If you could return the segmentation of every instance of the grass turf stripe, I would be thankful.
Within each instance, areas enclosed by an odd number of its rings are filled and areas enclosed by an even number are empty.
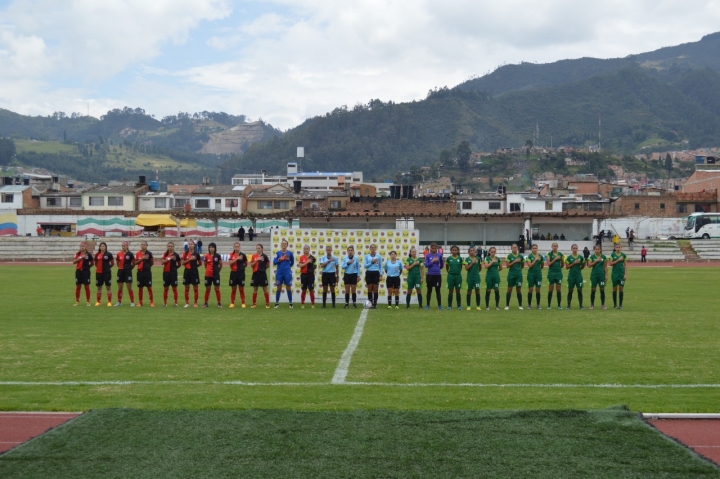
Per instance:
[[[361,314],[352,337],[345,350],[339,362],[331,382],[334,384],[340,384],[344,383],[348,373],[351,360],[362,336],[364,327],[368,314],[368,310],[364,309]]]

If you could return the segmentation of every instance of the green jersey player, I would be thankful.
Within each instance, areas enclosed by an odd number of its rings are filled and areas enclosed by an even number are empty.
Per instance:
[[[462,310],[461,301],[461,292],[463,259],[459,254],[459,247],[454,244],[451,248],[451,256],[446,259],[445,267],[448,274],[447,279],[449,291],[448,296],[448,305],[449,309],[452,309],[453,293],[455,293],[459,310]]]
[[[617,309],[622,309],[623,305],[624,291],[624,287],[626,279],[627,267],[627,256],[622,251],[621,244],[616,244],[613,252],[608,261],[608,265],[612,267],[612,274],[611,276],[613,288],[613,297],[614,307]],[[618,301],[618,292],[619,294],[619,304]]]
[[[533,292],[535,292],[536,301],[537,305],[537,309],[542,309],[540,304],[542,277],[542,269],[544,265],[544,257],[538,253],[538,247],[535,243],[531,249],[531,254],[525,258],[525,263],[528,270],[527,276],[527,280],[529,288],[528,297],[528,309],[532,309],[531,305],[532,301]]]
[[[507,276],[508,286],[506,294],[506,305],[505,310],[509,310],[509,304],[513,286],[516,290],[516,293],[520,310],[522,310],[522,295],[521,291],[522,285],[522,270],[524,266],[524,258],[518,251],[519,249],[517,244],[513,244],[511,253],[506,256],[506,265],[509,271]]]
[[[564,265],[564,254],[558,251],[558,243],[552,243],[552,251],[546,256],[548,269],[548,274],[547,276],[549,284],[548,301],[548,309],[551,309],[552,292],[557,290],[557,295],[556,293],[558,309],[562,310],[562,296],[561,289],[563,276],[562,269]]]
[[[481,310],[481,304],[480,287],[481,281],[480,274],[481,260],[477,255],[475,247],[470,247],[468,251],[469,256],[465,260],[465,269],[467,272],[467,295],[466,299],[467,303],[467,310],[471,310],[471,291],[475,290],[476,309]]]
[[[577,286],[578,294],[579,309],[584,310],[582,289],[583,281],[582,270],[585,266],[585,261],[583,256],[578,253],[578,245],[574,243],[571,247],[571,254],[565,258],[565,267],[569,270],[568,281],[569,290],[567,300],[567,310],[571,309],[571,303],[574,290]]]
[[[606,310],[605,299],[605,284],[607,281],[607,257],[602,254],[602,250],[600,245],[596,245],[594,248],[594,253],[588,258],[587,265],[591,270],[590,281],[591,279],[591,303],[590,310],[594,309],[594,305],[596,294],[596,289],[599,285],[601,300],[601,308]]]
[[[499,273],[502,269],[501,259],[496,256],[496,247],[490,247],[488,251],[488,255],[485,259],[484,266],[486,270],[486,293],[485,297],[486,309],[489,310],[490,291],[493,289],[495,293],[495,302],[496,310],[499,310],[499,304],[500,296],[499,292],[500,280],[500,275]]]

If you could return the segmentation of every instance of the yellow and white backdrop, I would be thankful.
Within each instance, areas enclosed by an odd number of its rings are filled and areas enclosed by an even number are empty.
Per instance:
[[[419,232],[415,230],[405,230],[401,231],[385,229],[359,230],[351,229],[273,229],[271,242],[273,251],[268,255],[271,259],[278,250],[283,239],[288,240],[288,250],[292,251],[295,256],[296,265],[294,269],[294,293],[297,297],[301,293],[300,271],[297,267],[299,258],[303,253],[303,245],[309,245],[311,253],[317,259],[324,255],[326,246],[331,245],[333,249],[333,254],[341,262],[343,257],[347,254],[347,246],[354,246],[356,255],[362,258],[369,253],[371,244],[377,244],[377,251],[382,257],[384,261],[390,258],[390,251],[395,251],[402,262],[406,259],[412,246],[418,248],[418,256],[422,256],[422,251],[419,246]],[[364,270],[361,270],[357,288],[358,297],[367,298],[367,293],[364,278]],[[319,267],[316,272],[316,291],[322,291],[320,279],[321,272]],[[381,300],[387,295],[384,278],[380,285],[379,294]],[[342,295],[344,288],[342,281],[343,274],[341,269],[338,290]],[[402,297],[406,294],[406,275],[403,275]],[[273,267],[269,281],[274,285],[275,272]],[[282,295],[282,301],[287,301],[286,295]],[[415,295],[412,302],[416,302]]]

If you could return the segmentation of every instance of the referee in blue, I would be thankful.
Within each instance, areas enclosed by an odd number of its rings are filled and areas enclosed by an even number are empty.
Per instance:
[[[368,289],[368,298],[373,303],[373,308],[377,308],[379,282],[381,278],[383,270],[383,261],[381,256],[376,252],[377,248],[377,244],[372,244],[370,247],[370,254],[365,255],[364,259],[365,279]]]

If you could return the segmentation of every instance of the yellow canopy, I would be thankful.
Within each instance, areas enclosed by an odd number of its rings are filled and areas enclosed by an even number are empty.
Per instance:
[[[170,215],[158,214],[140,214],[137,218],[135,224],[142,227],[177,227],[177,220]],[[180,227],[184,228],[197,226],[196,220],[191,218],[185,218],[180,220]]]

